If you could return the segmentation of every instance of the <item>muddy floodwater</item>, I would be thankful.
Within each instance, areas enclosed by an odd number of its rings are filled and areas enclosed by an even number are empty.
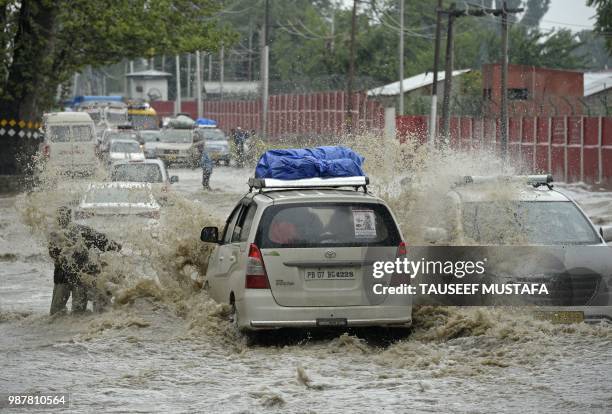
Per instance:
[[[230,324],[228,307],[214,303],[197,285],[199,230],[203,224],[223,221],[243,192],[249,171],[220,166],[212,176],[212,191],[201,190],[199,171],[183,169],[170,171],[181,179],[173,188],[177,196],[186,200],[168,211],[177,216],[166,219],[156,250],[147,251],[145,239],[128,254],[123,254],[114,265],[124,273],[140,275],[117,292],[118,301],[108,313],[49,317],[53,268],[44,239],[32,228],[37,216],[33,210],[24,221],[25,195],[0,196],[0,393],[63,392],[71,394],[71,412],[156,412],[257,413],[261,412],[298,413],[422,412],[443,413],[471,412],[608,413],[612,412],[612,326],[556,325],[534,319],[518,309],[445,309],[423,308],[416,311],[414,333],[397,341],[388,340],[375,330],[343,333],[281,332],[251,346]],[[598,225],[612,222],[611,193],[576,185],[567,187]],[[176,270],[176,281],[162,280]]]

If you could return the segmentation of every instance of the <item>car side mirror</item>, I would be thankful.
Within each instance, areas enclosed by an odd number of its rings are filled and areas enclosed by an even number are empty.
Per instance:
[[[433,244],[442,243],[446,243],[450,241],[449,235],[446,229],[439,227],[427,227],[424,232],[424,240],[429,243]]]
[[[603,226],[601,227],[600,228],[600,234],[606,243],[612,242],[612,226]]]
[[[201,232],[201,241],[209,243],[214,243],[218,244],[219,242],[219,232],[217,227],[204,227]]]
[[[179,177],[177,176],[171,176],[170,178],[170,182],[171,184],[179,182]]]

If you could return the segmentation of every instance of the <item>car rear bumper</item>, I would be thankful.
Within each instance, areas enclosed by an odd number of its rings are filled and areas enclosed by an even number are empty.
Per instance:
[[[242,300],[237,300],[236,305],[239,316],[239,329],[246,330],[252,330],[286,328],[310,328],[335,326],[342,327],[390,326],[407,327],[412,324],[412,307],[410,303],[399,305],[395,304],[391,305],[338,306],[287,307],[278,305],[269,290],[247,290]]]

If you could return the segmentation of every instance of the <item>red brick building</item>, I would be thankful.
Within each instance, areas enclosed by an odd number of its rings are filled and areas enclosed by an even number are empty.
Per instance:
[[[578,115],[584,113],[584,106],[581,100],[584,94],[583,72],[551,69],[539,67],[509,64],[508,69],[508,84],[509,114],[518,116],[523,115],[529,116],[544,115]],[[485,100],[485,110],[488,115],[496,116],[499,112],[501,100],[501,71],[500,64],[485,64],[482,69],[483,81],[483,96]]]

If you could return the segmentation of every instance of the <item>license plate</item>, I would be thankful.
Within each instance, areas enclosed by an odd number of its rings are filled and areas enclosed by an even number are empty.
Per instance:
[[[347,326],[347,319],[345,318],[317,318],[316,321],[316,325],[322,327],[338,327]]]
[[[536,317],[543,320],[547,320],[556,323],[562,323],[566,324],[571,323],[580,323],[584,321],[584,313],[581,311],[540,311],[536,313]]]
[[[306,281],[315,280],[355,280],[355,275],[353,270],[339,269],[306,269],[304,276]]]

